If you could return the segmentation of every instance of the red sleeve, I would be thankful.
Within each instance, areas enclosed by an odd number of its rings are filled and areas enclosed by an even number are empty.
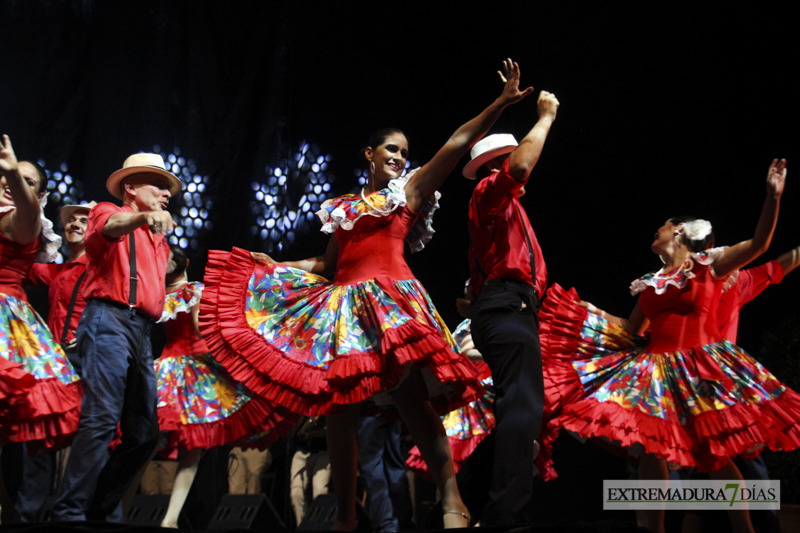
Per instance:
[[[503,164],[501,170],[482,180],[478,185],[473,193],[473,197],[475,201],[475,208],[478,219],[476,222],[482,223],[500,213],[504,212],[509,203],[525,184],[517,181],[509,175],[509,162],[507,158]]]
[[[28,273],[28,279],[34,286],[43,288],[48,287],[52,284],[53,280],[60,270],[60,265],[54,264],[46,264],[34,263]]]
[[[104,246],[110,242],[117,242],[121,239],[114,239],[107,237],[103,234],[104,227],[108,220],[112,215],[122,211],[120,207],[113,204],[104,202],[97,205],[90,211],[87,230],[85,235],[85,241],[87,248],[91,246]]]
[[[771,262],[755,267],[740,271],[737,283],[737,288],[740,297],[739,306],[740,308],[758,295],[771,284],[776,284],[781,282],[783,278],[783,271],[780,265],[776,260]]]

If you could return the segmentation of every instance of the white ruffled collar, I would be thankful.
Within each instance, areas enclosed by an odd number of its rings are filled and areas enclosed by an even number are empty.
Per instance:
[[[325,201],[316,213],[323,224],[320,231],[331,234],[340,228],[346,231],[352,230],[356,222],[365,216],[382,217],[390,215],[398,208],[407,205],[405,187],[409,180],[419,169],[410,170],[405,176],[391,180],[385,188],[364,198],[363,194],[350,194]],[[423,249],[430,240],[435,232],[432,225],[433,214],[439,207],[440,192],[436,191],[433,199],[426,204],[406,240],[412,252],[416,252]],[[381,196],[385,197],[385,201],[379,205],[375,205],[375,200]]]
[[[693,268],[696,262],[702,265],[710,265],[723,253],[724,247],[719,247],[696,253],[692,253],[688,259],[678,268],[665,274],[662,269],[654,273],[650,273],[632,282],[630,287],[631,295],[635,295],[643,291],[648,287],[653,287],[658,295],[663,294],[667,289],[671,285],[681,289],[685,287],[689,280],[694,278],[695,274]],[[724,288],[727,288],[730,284],[731,277],[729,276],[726,280]]]

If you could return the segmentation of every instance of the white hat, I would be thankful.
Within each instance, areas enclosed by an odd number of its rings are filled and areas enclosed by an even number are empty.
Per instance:
[[[512,152],[519,145],[513,135],[509,134],[495,134],[486,137],[474,145],[470,153],[472,160],[465,165],[463,172],[464,177],[471,179],[476,179],[477,170],[488,161],[502,155]]]
[[[94,201],[88,203],[79,205],[73,204],[63,206],[60,212],[60,216],[63,224],[65,227],[70,217],[77,211],[82,210],[89,211],[98,204]]]
[[[157,176],[166,177],[169,182],[169,191],[172,196],[178,195],[182,188],[182,183],[176,176],[167,171],[162,157],[158,154],[146,153],[138,153],[127,158],[123,164],[123,168],[113,173],[108,179],[106,185],[108,191],[116,198],[122,199],[122,193],[120,188],[120,184],[123,179],[134,174],[146,174]]]

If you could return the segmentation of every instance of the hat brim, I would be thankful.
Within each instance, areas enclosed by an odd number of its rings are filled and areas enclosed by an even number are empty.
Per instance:
[[[93,206],[81,205],[65,205],[60,212],[60,217],[63,225],[66,226],[69,219],[76,211],[80,211],[82,210],[87,212],[91,210]]]
[[[109,193],[116,198],[122,199],[122,193],[120,189],[120,183],[127,177],[137,174],[152,175],[166,178],[169,182],[169,190],[172,197],[176,196],[182,190],[182,183],[175,175],[158,167],[142,166],[123,168],[116,171],[107,179],[106,186]]]
[[[462,172],[464,177],[468,179],[475,180],[477,177],[477,172],[480,167],[490,160],[502,155],[510,153],[516,149],[518,145],[507,145],[505,146],[501,146],[485,152],[468,162],[464,167]]]

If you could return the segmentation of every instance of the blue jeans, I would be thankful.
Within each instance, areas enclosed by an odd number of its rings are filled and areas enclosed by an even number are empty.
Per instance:
[[[77,332],[78,348],[82,364],[82,376],[85,388],[78,431],[74,440],[59,495],[52,511],[52,520],[61,521],[122,519],[115,511],[125,492],[156,446],[158,437],[157,394],[150,336],[153,322],[120,305],[101,300],[91,299],[82,314]],[[108,446],[115,435],[118,423],[122,433],[121,442],[109,456]]]

